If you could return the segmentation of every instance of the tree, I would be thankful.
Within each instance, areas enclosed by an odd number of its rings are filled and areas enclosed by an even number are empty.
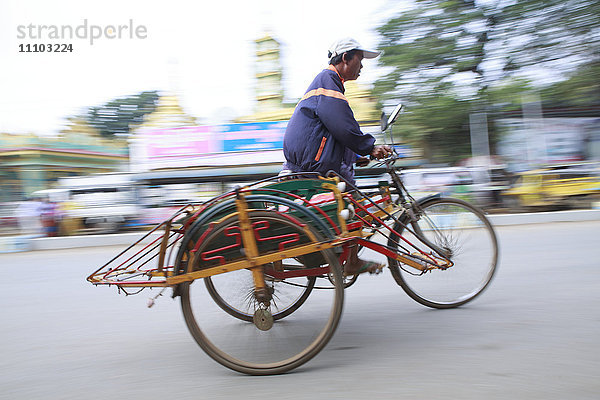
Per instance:
[[[599,59],[600,55],[600,3],[596,0],[522,0],[507,3],[500,0],[485,9],[484,13],[488,16],[491,44],[486,50],[486,57],[491,60],[495,60],[505,76],[522,75],[526,73],[539,76],[541,72],[552,75],[550,77],[557,81],[563,80],[581,66]]]
[[[470,152],[469,123],[470,101],[480,97],[482,78],[482,64],[485,54],[484,49],[488,39],[485,28],[486,17],[473,1],[437,1],[427,0],[415,3],[415,7],[391,19],[379,28],[383,53],[379,62],[390,72],[375,83],[375,90],[384,105],[400,100],[407,105],[407,113],[404,117],[401,130],[403,139],[423,149],[427,159],[431,161],[454,162]]]
[[[89,124],[100,131],[101,135],[106,137],[123,136],[129,135],[131,129],[142,122],[144,115],[154,111],[159,97],[157,91],[147,91],[139,94],[123,98],[112,100],[102,106],[89,108],[86,118]]]
[[[541,94],[544,104],[554,108],[593,108],[597,113],[600,109],[600,60],[582,66],[566,80],[557,83],[542,90]]]
[[[597,62],[600,56],[600,3],[595,0],[525,0],[509,2],[497,0],[416,0],[409,9],[390,19],[377,29],[381,37],[380,48],[384,51],[379,61],[388,73],[375,83],[375,90],[384,105],[401,101],[408,106],[407,129],[403,131],[403,137],[423,148],[431,157],[452,161],[469,155],[469,113],[476,111],[495,111],[506,105],[507,100],[501,97],[509,88],[521,90],[542,89],[550,84],[563,81],[583,66]],[[593,79],[594,68],[590,68],[586,76]],[[495,133],[490,124],[490,134]]]
[[[382,39],[380,45],[384,53],[380,59],[382,65],[391,71],[377,83],[377,88],[389,98],[400,95],[407,99],[427,98],[449,90],[458,73],[474,78],[481,76],[481,65],[484,55],[484,45],[488,38],[482,26],[485,22],[485,17],[475,6],[474,2],[450,0],[445,2],[426,0],[416,2],[416,7],[393,18],[378,29]]]

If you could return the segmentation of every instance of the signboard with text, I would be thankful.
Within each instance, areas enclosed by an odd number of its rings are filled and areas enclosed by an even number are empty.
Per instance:
[[[163,168],[213,167],[229,165],[243,165],[251,162],[255,164],[266,164],[283,162],[282,146],[287,121],[277,121],[273,122],[262,122],[190,127],[166,128],[147,128],[138,132],[131,142],[130,151],[131,171],[142,171]]]
[[[220,132],[224,152],[228,152],[283,149],[283,137],[287,124],[286,120],[277,122],[263,122],[243,124],[235,124],[223,125],[216,127]]]
[[[185,127],[169,129],[163,129],[149,130],[144,132],[144,137],[146,145],[148,157],[152,158],[161,157],[169,157],[188,156],[192,154],[197,154],[195,155],[218,152],[219,151],[218,144],[213,138],[213,133],[208,125],[198,127]]]

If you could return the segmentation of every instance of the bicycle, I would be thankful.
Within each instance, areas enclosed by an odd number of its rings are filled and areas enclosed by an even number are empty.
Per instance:
[[[450,308],[462,305],[476,298],[489,284],[495,272],[498,258],[498,243],[493,227],[480,210],[463,201],[435,195],[415,201],[403,184],[400,171],[393,165],[400,157],[396,154],[382,161],[390,178],[371,188],[359,188],[335,174],[326,178],[314,173],[302,173],[267,179],[221,195],[197,207],[186,206],[89,276],[87,280],[96,285],[114,285],[129,295],[131,288],[143,289],[148,287],[173,288],[173,297],[180,297],[185,322],[194,339],[209,356],[221,364],[238,372],[255,375],[267,375],[287,372],[305,363],[321,351],[334,334],[342,313],[344,289],[356,282],[358,276],[345,276],[343,271],[350,247],[356,245],[373,250],[387,257],[389,268],[395,280],[411,298],[429,307]],[[398,106],[387,120],[382,118],[383,132],[394,123],[400,111]],[[141,242],[162,229],[163,233],[139,250]],[[384,245],[373,239],[382,236],[386,239]],[[196,282],[204,279],[204,288]]]

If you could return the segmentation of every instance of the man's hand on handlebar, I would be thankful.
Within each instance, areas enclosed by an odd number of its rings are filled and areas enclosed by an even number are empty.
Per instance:
[[[369,164],[370,160],[377,159],[381,159],[389,156],[393,154],[393,150],[390,146],[386,145],[379,145],[375,146],[371,152],[369,157],[364,156],[358,158],[355,162],[356,167],[364,167]]]
[[[373,159],[381,159],[386,157],[392,154],[392,152],[393,152],[391,147],[387,145],[379,145],[374,147],[369,156]]]

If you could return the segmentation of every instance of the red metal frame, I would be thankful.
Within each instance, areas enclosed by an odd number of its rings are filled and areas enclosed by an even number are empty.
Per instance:
[[[386,223],[369,211],[363,206],[355,200],[349,196],[351,201],[359,208],[366,213],[376,221],[387,229],[392,233],[405,242],[410,246],[415,249],[424,256],[431,260],[435,264],[437,264],[435,260],[428,254],[415,245],[399,233],[395,231],[392,227],[388,226]],[[363,218],[359,217],[361,220],[367,222]]]
[[[225,236],[232,237],[236,237],[236,243],[219,248],[207,251],[201,253],[200,256],[203,261],[207,261],[218,260],[220,265],[225,265],[226,261],[224,257],[220,255],[216,255],[211,257],[206,257],[209,255],[242,246],[242,238],[240,228],[236,226],[225,228],[224,232]],[[199,239],[197,246],[202,242]]]
[[[158,243],[163,240],[167,248],[174,246],[189,230],[192,225],[206,209],[227,198],[235,196],[234,191],[216,197],[203,205],[188,216],[180,228],[168,232],[171,222],[177,217],[183,214],[189,206],[183,207],[168,220],[158,225],[145,236],[93,273],[88,279],[95,284],[105,284],[121,286],[155,286],[166,285],[167,279],[174,269],[173,265],[163,265],[156,268],[142,269],[146,264],[157,256],[149,253],[158,247]],[[313,210],[325,220],[334,231],[343,250],[339,257],[340,264],[346,262],[350,253],[348,244],[355,243],[375,251],[389,258],[397,258],[399,254],[387,247],[358,236],[340,237],[342,229],[321,207],[325,204],[329,205],[337,201],[332,193],[330,198],[321,198],[316,201],[311,201],[296,194],[269,188],[246,188],[238,191],[238,194],[264,193],[283,194],[294,201],[300,200],[302,205]],[[437,266],[436,260],[397,232],[369,209],[391,201],[389,194],[382,194],[380,199],[367,198],[371,205],[363,205],[349,194],[343,194],[344,200],[355,207],[357,220],[348,222],[345,227],[352,233],[366,226],[377,230],[386,229]],[[271,225],[267,219],[253,222],[252,225],[254,237],[257,243],[275,242],[279,251],[283,251],[291,245],[298,242],[300,238],[299,233],[289,233],[271,236],[265,235]],[[220,253],[243,245],[242,235],[239,227],[233,226],[225,229],[224,235],[235,239],[235,243],[215,249],[205,251],[198,255],[204,261],[217,261],[221,266],[228,262]],[[321,267],[283,271],[278,271],[270,266],[264,266],[264,273],[276,279],[282,279],[305,276],[323,276],[329,272],[329,267]],[[167,234],[171,235],[168,240],[164,239],[164,235],[153,240],[124,261],[102,272],[101,271],[122,256],[150,234],[162,226],[166,226]],[[190,253],[195,254],[209,234],[214,231],[217,222],[211,222],[191,248]],[[294,224],[304,228],[307,224],[280,209],[271,211],[289,220]],[[139,273],[146,274],[149,280],[124,280],[128,276],[133,277]],[[405,255],[411,255],[402,250]]]

